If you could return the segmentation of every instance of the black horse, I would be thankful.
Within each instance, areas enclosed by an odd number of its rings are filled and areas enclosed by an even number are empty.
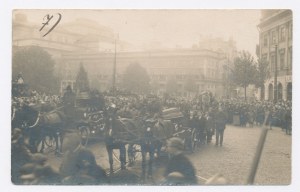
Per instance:
[[[155,153],[160,156],[161,149],[165,140],[168,138],[172,137],[174,130],[173,124],[169,121],[152,121],[151,123],[141,120],[144,118],[137,119],[117,118],[116,115],[112,115],[112,113],[108,113],[106,118],[105,135],[105,139],[106,147],[108,154],[110,166],[110,173],[113,174],[113,150],[117,148],[120,152],[121,169],[126,169],[126,145],[129,144],[128,151],[128,155],[129,159],[132,159],[132,155],[134,155],[133,146],[137,145],[140,146],[140,151],[142,155],[142,179],[145,179],[146,173],[147,172],[148,177],[152,177],[152,166],[154,158]],[[149,153],[148,171],[146,171],[147,165],[147,154]]]
[[[124,126],[128,126],[128,123],[124,122],[121,123],[120,120],[115,118],[111,116],[108,116],[106,120],[105,127],[105,139],[106,149],[108,153],[110,168],[110,174],[113,174],[113,151],[114,149],[118,149],[120,153],[119,160],[120,158],[121,165],[121,169],[125,169],[126,163],[126,146],[128,138],[126,138],[127,136],[127,132],[124,132]]]
[[[23,130],[23,134],[28,138],[28,142],[29,148],[32,153],[40,152],[44,152],[45,145],[48,140],[55,140],[55,144],[56,146],[55,150],[56,154],[62,153],[62,147],[64,135],[64,131],[63,129],[65,120],[65,116],[63,112],[56,110],[49,112],[42,113],[33,107],[25,104],[16,109],[17,108],[13,109],[12,120],[12,128],[20,128]],[[42,146],[40,150],[38,150],[38,146]]]
[[[163,120],[154,120],[156,121],[151,120],[153,121],[144,122],[144,125],[142,129],[141,135],[140,142],[142,157],[142,179],[145,180],[146,176],[151,179],[152,177],[153,162],[155,157],[155,153],[157,158],[160,158],[162,148],[165,143],[165,141],[169,138],[173,137],[174,129],[175,131],[174,126],[171,121]],[[148,169],[147,171],[147,153],[149,154]]]

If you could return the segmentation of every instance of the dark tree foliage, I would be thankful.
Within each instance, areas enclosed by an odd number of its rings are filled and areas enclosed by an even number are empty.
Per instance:
[[[247,97],[246,94],[246,90],[248,86],[248,85],[257,83],[256,82],[256,72],[257,72],[253,57],[249,52],[243,51],[242,51],[239,56],[235,58],[234,62],[234,66],[232,76],[232,78],[235,84],[240,86],[244,88],[245,94],[245,101]]]
[[[82,64],[83,63],[80,63],[80,67],[76,77],[75,88],[77,91],[82,92],[89,91],[89,82],[87,73],[84,68]]]
[[[148,93],[150,90],[150,78],[145,68],[144,68],[140,65],[137,63],[132,63],[134,64],[130,64],[126,69],[124,74],[123,83],[124,89],[125,89],[134,93]]]
[[[15,78],[21,72],[25,82],[31,88],[40,92],[53,93],[58,93],[59,89],[59,80],[54,74],[54,69],[55,63],[50,54],[44,50],[40,47],[36,46],[32,46],[30,47],[22,48],[13,53],[12,64],[12,77]]]

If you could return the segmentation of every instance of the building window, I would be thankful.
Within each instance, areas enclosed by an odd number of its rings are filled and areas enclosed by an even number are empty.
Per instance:
[[[159,80],[164,81],[166,80],[166,76],[164,75],[159,75]]]
[[[276,32],[277,31],[272,31],[272,44],[276,44],[277,43]]]
[[[285,57],[285,53],[281,53],[280,56],[280,68],[281,70],[284,69],[285,64],[284,61]]]
[[[289,34],[289,38],[292,39],[293,31],[293,24],[291,22],[290,27]]]
[[[264,42],[263,40],[264,44],[263,42],[264,47],[267,47],[268,45],[268,35],[266,33],[264,36]]]
[[[184,76],[182,75],[176,75],[177,80],[183,80],[184,78]]]
[[[285,41],[286,32],[284,31],[286,31],[285,27],[281,27],[280,30],[280,41]]]

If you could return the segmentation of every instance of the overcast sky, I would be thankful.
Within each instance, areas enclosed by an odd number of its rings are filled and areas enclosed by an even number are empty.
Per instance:
[[[145,45],[154,42],[160,42],[166,47],[171,47],[180,46],[185,48],[189,48],[194,44],[198,44],[199,40],[204,37],[220,37],[226,40],[231,37],[235,40],[238,50],[248,50],[255,56],[255,47],[258,42],[258,32],[257,27],[260,17],[260,10],[209,10],[202,9],[198,10],[22,10],[23,13],[26,13],[28,20],[35,23],[41,23],[44,16],[49,13],[53,14],[58,12],[62,14],[61,24],[66,23],[78,18],[86,18],[94,20],[100,24],[110,27],[116,33],[118,33],[121,40],[127,41],[137,46]]]

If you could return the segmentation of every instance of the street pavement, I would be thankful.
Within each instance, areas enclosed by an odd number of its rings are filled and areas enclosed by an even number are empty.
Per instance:
[[[214,145],[215,141],[214,136],[211,143],[197,147],[194,153],[186,152],[187,157],[191,160],[196,170],[199,184],[203,184],[209,178],[217,174],[220,174],[227,179],[229,185],[246,185],[247,180],[250,173],[250,169],[252,165],[262,128],[260,127],[240,127],[229,125],[227,125],[224,134],[224,141],[222,147]],[[292,138],[290,135],[286,135],[280,128],[273,128],[272,130],[268,130],[265,143],[259,163],[254,182],[255,185],[289,185],[291,182],[291,156]],[[108,170],[109,166],[107,153],[102,139],[93,141],[87,146],[94,154],[99,165]],[[164,164],[156,160],[154,164],[153,180],[144,183],[158,185],[162,177]],[[61,157],[56,157],[52,152],[48,154],[50,164],[56,169],[58,169],[61,161]],[[138,175],[141,175],[141,161],[140,154],[137,154],[137,160],[134,166],[127,168]],[[115,171],[121,166],[115,157],[114,166]],[[116,149],[115,156],[117,157],[119,153]],[[163,157],[165,161],[167,156]],[[72,135],[67,136],[72,138]]]

